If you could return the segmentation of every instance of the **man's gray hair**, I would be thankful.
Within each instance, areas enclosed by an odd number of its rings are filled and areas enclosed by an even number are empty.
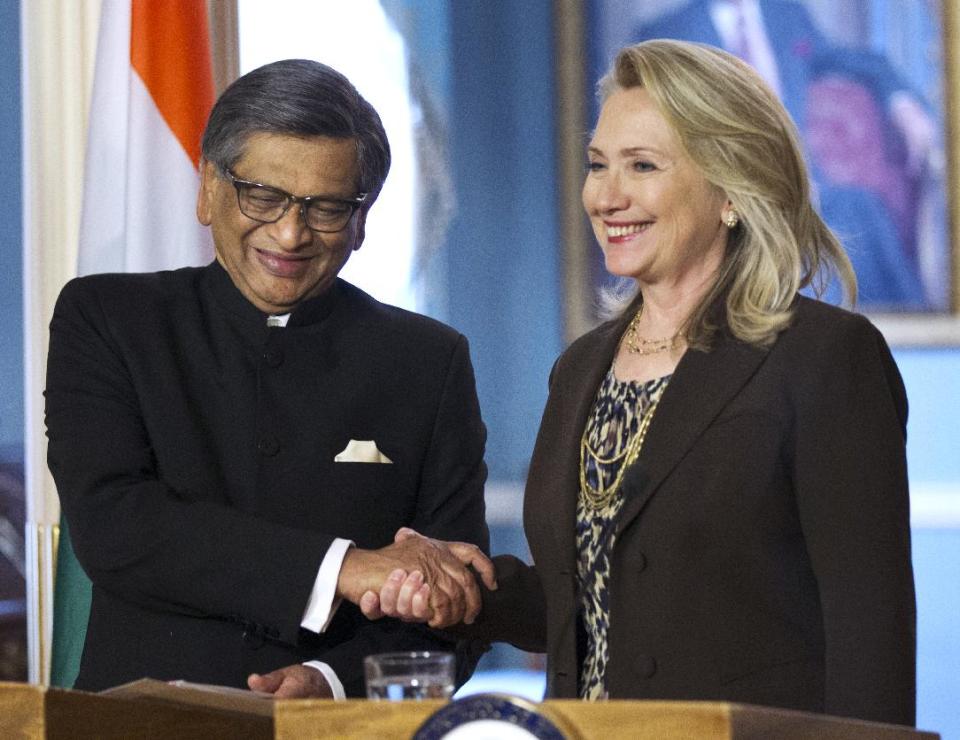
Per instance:
[[[249,136],[256,133],[272,133],[296,136],[320,136],[355,139],[357,146],[360,191],[368,193],[367,206],[375,200],[388,174],[391,158],[389,144],[380,117],[344,75],[319,62],[301,59],[288,59],[267,64],[240,77],[225,90],[212,109],[202,140],[202,157],[222,170],[231,169],[242,156]]]

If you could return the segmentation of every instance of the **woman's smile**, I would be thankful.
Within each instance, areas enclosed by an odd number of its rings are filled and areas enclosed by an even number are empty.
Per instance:
[[[622,243],[630,241],[633,237],[641,233],[646,232],[653,223],[652,221],[647,221],[627,223],[613,222],[605,221],[607,242]]]

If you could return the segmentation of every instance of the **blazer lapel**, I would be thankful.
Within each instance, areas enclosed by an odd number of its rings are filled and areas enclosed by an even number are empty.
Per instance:
[[[579,489],[580,444],[585,426],[599,387],[611,364],[626,321],[615,321],[599,329],[597,341],[587,348],[582,358],[578,358],[564,374],[564,384],[555,391],[561,394],[562,411],[560,421],[563,430],[555,459],[561,461],[558,485],[553,490],[561,491],[561,498],[557,504],[559,516],[552,517],[554,536],[561,556],[571,567],[576,551],[575,543],[576,527],[576,506]]]
[[[625,474],[622,484],[625,501],[620,513],[616,531],[617,535],[637,517],[649,499],[702,433],[748,382],[768,354],[768,350],[754,347],[732,339],[723,339],[709,352],[690,350],[685,353],[664,392],[652,421],[639,459]]]

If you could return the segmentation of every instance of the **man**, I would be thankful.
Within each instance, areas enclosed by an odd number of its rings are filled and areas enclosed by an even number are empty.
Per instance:
[[[741,57],[755,68],[779,96],[802,132],[806,130],[807,95],[813,78],[815,60],[824,54],[835,53],[839,49],[818,28],[805,5],[793,0],[692,0],[676,9],[662,14],[634,29],[630,41],[637,42],[654,38],[672,38],[705,43],[725,49]],[[904,138],[910,170],[918,173],[934,145],[935,125],[923,105],[882,55],[874,55],[859,49],[845,48],[842,53],[854,64],[873,66],[880,86],[877,92],[885,103],[891,123]]]
[[[79,560],[93,582],[92,606],[77,688],[97,690],[145,676],[256,688],[285,696],[363,696],[362,657],[389,650],[452,649],[454,645],[413,624],[365,621],[356,605],[393,573],[418,572],[428,587],[419,592],[438,619],[453,614],[475,617],[480,601],[472,574],[424,542],[391,544],[394,532],[405,524],[444,539],[463,539],[487,549],[483,499],[485,430],[481,422],[466,340],[447,326],[380,303],[336,277],[352,252],[362,245],[366,215],[383,185],[391,158],[380,117],[343,76],[318,62],[290,60],[259,68],[233,83],[214,106],[203,138],[198,218],[212,229],[217,258],[210,266],[141,275],[99,275],[74,280],[63,289],[52,319],[46,397],[49,460]],[[472,669],[471,644],[460,644],[463,668]]]

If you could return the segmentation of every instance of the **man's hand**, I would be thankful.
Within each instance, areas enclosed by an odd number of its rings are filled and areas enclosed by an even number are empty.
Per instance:
[[[397,571],[403,571],[404,575],[418,573],[427,589],[415,588],[420,594],[418,602],[427,598],[429,605],[429,616],[421,608],[418,612],[433,628],[462,622],[471,623],[479,612],[481,604],[479,589],[472,573],[467,569],[466,564],[475,564],[488,582],[493,580],[493,566],[476,546],[463,544],[464,551],[455,552],[445,543],[424,537],[411,530],[400,529],[394,543],[378,550],[350,549],[344,558],[337,585],[337,594],[358,605],[368,592],[377,592],[391,576],[398,577]],[[370,596],[363,603],[370,610]],[[470,552],[469,557],[463,558],[467,548]]]
[[[251,674],[248,678],[248,686],[251,690],[273,694],[274,698],[325,698],[332,699],[333,695],[330,687],[320,670],[303,665],[297,664],[275,670],[265,675]]]
[[[431,597],[431,587],[418,570],[409,572],[398,568],[384,581],[378,593],[372,589],[364,593],[359,603],[362,611],[368,618],[375,619],[385,616],[397,617],[405,621],[428,622],[431,627],[444,628],[462,621],[467,624],[471,624],[479,610],[479,603],[475,612],[469,604],[462,609],[464,616],[462,620],[456,618],[461,610],[455,608],[439,611],[433,608],[435,601]],[[492,563],[476,545],[459,542],[444,542],[427,538],[408,528],[400,528],[395,537],[395,543],[417,541],[440,550],[456,559],[463,566],[473,566],[489,590],[497,589],[495,571]],[[475,579],[472,585],[476,588]]]

